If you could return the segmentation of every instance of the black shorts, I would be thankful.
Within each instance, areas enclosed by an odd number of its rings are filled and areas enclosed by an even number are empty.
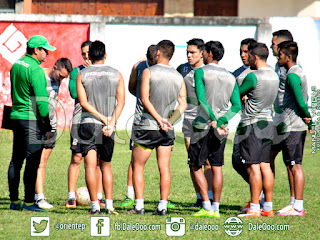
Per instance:
[[[238,128],[237,132],[243,132],[245,131],[247,136],[240,143],[240,151],[241,159],[242,163],[247,164],[259,164],[263,162],[270,163],[270,153],[271,149],[272,137],[273,125],[265,123],[267,124],[263,129],[259,128],[259,124],[253,124],[246,126],[244,126],[245,130],[241,129]],[[262,138],[267,136],[267,138]]]
[[[278,152],[282,150],[283,160],[286,166],[292,166],[296,164],[302,164],[304,146],[306,135],[306,131],[297,131],[293,132],[289,132],[289,133],[288,137],[278,144],[274,145],[272,145],[272,150]]]
[[[52,131],[54,130],[51,131],[52,135],[50,139],[45,139],[44,148],[47,149],[53,149],[55,146],[56,141],[57,137],[57,130]]]
[[[159,146],[173,146],[175,137],[174,132],[173,130],[168,130],[170,131],[166,132],[162,130],[133,130],[132,139],[136,145],[139,145],[145,148],[149,149],[153,149]]]
[[[223,166],[224,164],[224,152],[226,141],[226,137],[221,140],[216,137],[214,129],[210,129],[207,135],[199,140],[198,142],[191,144],[190,145],[188,155],[188,164],[191,166],[200,167],[204,165],[207,158],[209,161],[211,166]]]
[[[81,153],[80,143],[79,130],[78,132],[80,124],[73,124],[70,131],[70,150],[71,150],[73,154]]]
[[[89,123],[83,123],[85,124],[80,124],[79,131],[80,143],[80,147],[83,158],[87,155],[90,150],[96,150],[98,159],[108,162],[111,162],[112,154],[113,156],[114,142],[113,138],[114,136],[114,132],[112,136],[113,137],[106,137],[102,132],[103,125],[99,124]]]

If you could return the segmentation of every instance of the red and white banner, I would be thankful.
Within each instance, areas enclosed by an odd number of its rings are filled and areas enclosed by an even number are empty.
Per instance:
[[[10,71],[12,64],[26,54],[26,44],[29,38],[35,35],[41,35],[47,38],[51,46],[55,46],[57,50],[49,53],[45,62],[40,65],[44,68],[49,68],[53,66],[57,59],[62,57],[69,58],[74,67],[80,65],[83,61],[81,54],[81,43],[89,39],[89,24],[57,23],[33,23],[11,22],[0,22],[0,128],[2,123],[3,107],[5,105],[12,105],[11,98]],[[62,81],[60,88],[58,100],[62,104],[58,104],[57,110],[58,128],[68,128],[70,124],[74,107],[74,101],[70,96],[68,88],[69,78]]]

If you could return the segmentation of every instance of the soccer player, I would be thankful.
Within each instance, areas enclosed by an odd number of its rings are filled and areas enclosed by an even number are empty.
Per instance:
[[[51,132],[52,134],[52,138],[46,140],[44,147],[42,151],[40,162],[37,174],[37,177],[35,193],[35,199],[36,203],[40,208],[49,209],[53,208],[53,206],[45,200],[44,194],[44,190],[45,172],[47,163],[51,153],[55,145],[57,134],[57,130],[56,107],[57,103],[60,84],[63,79],[67,78],[72,70],[72,65],[69,59],[65,58],[61,58],[56,61],[53,67],[45,70],[45,73],[47,81],[47,90],[49,98],[49,113],[50,123],[52,128]]]
[[[190,141],[191,135],[193,131],[192,122],[196,118],[197,114],[197,108],[199,104],[196,95],[195,91],[194,74],[195,70],[199,68],[204,66],[203,61],[203,52],[205,44],[202,39],[195,38],[187,41],[187,54],[188,62],[180,65],[177,69],[178,73],[179,71],[184,78],[186,86],[187,92],[187,101],[188,105],[186,110],[184,113],[184,117],[182,131],[184,135],[185,144],[187,152],[189,151]],[[209,199],[213,202],[212,183],[212,176],[211,167],[209,161],[205,162],[204,172],[207,180],[208,186],[208,191]],[[196,203],[191,206],[193,207],[202,207],[202,201],[198,186],[195,181],[193,172],[190,167],[190,174],[193,184],[196,193],[197,199]]]
[[[279,79],[276,73],[266,63],[269,53],[267,46],[262,43],[253,43],[249,45],[249,58],[250,68],[257,71],[248,74],[239,88],[241,98],[246,95],[248,99],[245,101],[245,105],[237,131],[237,139],[240,143],[240,152],[242,160],[246,167],[249,175],[250,190],[251,194],[250,208],[243,214],[237,215],[240,217],[248,217],[273,216],[272,200],[273,194],[274,177],[270,167],[270,157],[271,143],[273,138],[272,109],[277,93],[279,84]],[[265,200],[262,211],[260,211],[259,196],[263,187],[265,195]]]
[[[279,77],[280,81],[277,97],[275,103],[275,112],[273,120],[276,130],[276,134],[274,138],[272,147],[271,148],[271,158],[270,163],[275,176],[275,159],[278,154],[282,149],[281,144],[280,144],[288,135],[283,128],[283,124],[282,113],[284,94],[285,90],[286,78],[287,69],[283,66],[279,66],[278,61],[275,66],[275,70]],[[284,29],[273,32],[271,48],[274,56],[278,58],[278,44],[285,41],[293,41],[293,38],[291,32],[285,29]],[[290,198],[289,205],[285,206],[285,207],[278,211],[279,213],[286,212],[291,209],[294,203],[294,195],[295,197],[293,182],[293,176],[288,166],[287,168],[288,178],[290,190]]]
[[[142,75],[141,96],[143,106],[143,113],[139,125],[134,125],[132,137],[134,144],[132,152],[133,166],[133,181],[135,193],[135,207],[126,214],[145,214],[143,197],[145,184],[143,171],[144,167],[154,148],[156,148],[157,154],[158,167],[160,172],[160,191],[161,199],[154,214],[163,216],[167,215],[167,203],[170,190],[171,180],[170,167],[169,163],[171,154],[172,146],[174,143],[174,133],[172,124],[181,116],[187,107],[186,98],[186,89],[184,81],[181,75],[173,68],[169,66],[169,62],[173,55],[175,46],[170,40],[162,40],[157,44],[156,61],[157,64],[144,70]],[[178,105],[175,110],[175,105],[178,100]]]
[[[79,101],[82,107],[81,122],[79,129],[79,136],[81,140],[80,147],[85,163],[85,173],[86,181],[91,201],[92,207],[90,214],[100,214],[100,206],[97,197],[97,164],[99,165],[102,173],[102,178],[106,201],[105,209],[107,214],[118,215],[118,213],[114,210],[112,197],[113,193],[113,177],[111,167],[111,161],[114,145],[115,125],[123,109],[125,101],[125,94],[124,81],[122,75],[119,71],[104,64],[106,57],[105,44],[99,41],[94,41],[89,48],[89,56],[92,62],[92,65],[82,70],[77,76],[77,93]]]
[[[48,95],[46,88],[47,83],[44,71],[39,65],[46,60],[48,54],[48,50],[55,52],[56,48],[50,45],[45,37],[38,35],[31,37],[27,43],[27,54],[12,65],[10,73],[11,85],[12,109],[10,117],[12,122],[13,130],[13,146],[12,157],[8,171],[8,179],[11,205],[10,203],[10,209],[14,210],[18,210],[22,209],[30,211],[43,211],[44,209],[40,208],[34,203],[35,187],[37,176],[37,172],[40,161],[43,145],[41,140],[43,135],[51,136],[51,127],[49,118]],[[20,172],[25,158],[26,160],[25,169],[24,173],[25,197],[23,205],[19,198],[19,192]]]
[[[91,61],[89,58],[89,48],[92,42],[89,40],[82,43],[81,48],[82,57],[84,61],[84,64],[78,66],[70,73],[69,90],[71,96],[75,101],[75,107],[73,115],[72,124],[70,135],[70,148],[72,152],[70,164],[68,170],[68,199],[66,204],[66,208],[76,208],[76,197],[75,193],[77,180],[80,172],[80,168],[82,161],[82,156],[80,148],[80,142],[78,134],[78,130],[80,122],[81,115],[82,109],[77,96],[76,85],[76,78],[79,72],[83,69],[87,67],[92,65]],[[102,184],[102,174],[99,166],[97,166],[97,180],[98,184],[97,195],[100,206],[104,208],[106,203],[102,200],[102,193],[103,189]]]
[[[147,60],[140,61],[133,66],[130,76],[129,83],[129,92],[137,98],[135,111],[133,123],[133,129],[134,125],[138,125],[141,120],[143,106],[141,98],[141,80],[142,72],[147,68],[154,65],[155,63],[156,45],[150,45],[147,50],[147,55],[146,53]],[[127,195],[125,201],[121,203],[121,207],[129,207],[134,205],[134,192],[132,170],[132,157],[128,168],[127,181]],[[130,151],[133,147],[133,142],[130,138]]]
[[[196,95],[200,104],[197,110],[197,116],[193,123],[194,131],[191,137],[191,142],[189,150],[189,164],[193,172],[201,193],[203,208],[191,216],[198,217],[211,217],[220,218],[219,205],[223,184],[223,180],[222,167],[224,163],[224,150],[228,132],[226,125],[231,118],[241,109],[241,105],[238,86],[234,76],[224,68],[218,65],[224,54],[224,49],[222,44],[218,41],[210,41],[205,44],[205,49],[203,53],[204,63],[207,65],[195,71],[195,85]],[[211,205],[208,195],[208,185],[201,167],[205,162],[207,158],[210,163],[213,176],[213,199],[214,201]],[[228,106],[231,101],[232,106],[228,111]]]
[[[242,83],[244,79],[249,73],[254,71],[250,69],[250,65],[248,59],[249,57],[248,52],[248,48],[251,43],[256,43],[256,40],[252,38],[247,38],[243,40],[242,39],[240,46],[240,56],[242,60],[243,64],[243,65],[234,71],[233,74],[235,77],[237,81],[239,87]],[[245,166],[242,162],[241,160],[239,142],[238,144],[235,140],[234,143],[232,157],[232,163],[233,167],[242,178],[249,184],[249,176]],[[245,212],[249,209],[250,205],[250,201],[246,206],[242,207],[241,206],[241,211]],[[260,204],[263,203],[264,199],[263,191],[262,190],[260,197],[261,200]],[[241,106],[244,107],[244,105]]]
[[[283,97],[283,104],[281,117],[284,124],[284,128],[288,135],[280,144],[283,152],[283,159],[287,167],[290,171],[293,177],[294,194],[294,202],[291,208],[287,211],[277,214],[277,216],[304,216],[305,214],[303,203],[303,193],[305,181],[304,172],[302,166],[302,162],[304,146],[306,136],[307,124],[311,130],[312,125],[311,116],[308,110],[308,102],[307,104],[308,94],[307,80],[305,74],[300,66],[296,64],[298,53],[298,46],[296,42],[286,41],[278,44],[278,63],[280,67],[285,67],[287,71],[285,90]]]

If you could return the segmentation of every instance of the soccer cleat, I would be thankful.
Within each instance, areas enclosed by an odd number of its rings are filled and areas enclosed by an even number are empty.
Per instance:
[[[200,208],[202,209],[197,212],[191,215],[194,217],[213,217],[218,218],[218,216],[220,217],[219,211],[218,210],[216,214],[213,209],[211,209],[208,211],[207,211],[202,208]]]
[[[250,201],[249,201],[246,206],[240,208],[240,211],[243,212],[247,212],[247,211],[250,207]]]
[[[289,211],[282,213],[277,214],[277,216],[305,216],[305,212],[304,209],[300,211],[298,211],[292,207]]]
[[[212,217],[216,218],[220,218],[220,214],[219,211],[214,211],[214,216]]]
[[[91,211],[87,214],[90,215],[100,215],[100,210],[95,210],[97,211]]]
[[[114,207],[113,209],[106,209],[106,214],[109,215],[119,215],[119,213],[115,211]]]
[[[277,213],[284,213],[289,211],[293,206],[294,205],[290,204],[289,205],[285,207],[280,210],[277,211]]]
[[[241,217],[261,217],[261,212],[260,210],[256,212],[252,212],[250,208],[246,211],[246,213],[239,214],[236,216]]]
[[[261,213],[261,216],[272,217],[274,216],[274,211],[272,210],[268,211],[268,212],[263,210],[262,208],[260,215]]]
[[[105,205],[105,200],[100,199],[102,200],[98,199],[99,204],[101,208],[105,208],[106,204]]]
[[[158,207],[152,215],[166,216],[167,214],[167,210],[166,209],[158,210]]]
[[[202,207],[202,199],[197,199],[196,203],[195,203],[190,207],[195,208]]]
[[[21,201],[17,203],[11,202],[10,205],[10,209],[13,210],[21,210],[22,206],[22,202]]]
[[[126,197],[126,198],[122,204],[121,202],[121,207],[129,207],[134,205],[135,203],[133,199],[127,196]]]
[[[36,201],[36,206],[37,204],[39,208],[46,209],[52,209],[53,207],[54,206],[49,203],[44,199],[41,199]]]
[[[173,209],[174,207],[175,209],[175,205],[169,201],[167,203],[167,208]]]
[[[32,211],[36,211],[38,212],[43,211],[41,212],[45,212],[48,210],[39,207],[38,205],[34,204],[33,204],[29,206],[28,206],[24,203],[22,207],[22,210]]]
[[[66,204],[66,208],[73,209],[75,209],[77,207],[76,204],[76,199],[68,199]]]
[[[134,214],[143,215],[145,214],[145,209],[143,208],[139,210],[137,210],[134,208],[130,210],[125,213],[125,214],[132,215]]]

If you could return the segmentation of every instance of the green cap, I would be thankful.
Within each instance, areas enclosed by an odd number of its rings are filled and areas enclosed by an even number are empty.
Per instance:
[[[40,35],[35,35],[31,37],[27,43],[27,45],[30,49],[31,48],[41,47],[51,51],[55,51],[56,49],[55,47],[51,46],[48,42],[48,40],[44,37]]]

